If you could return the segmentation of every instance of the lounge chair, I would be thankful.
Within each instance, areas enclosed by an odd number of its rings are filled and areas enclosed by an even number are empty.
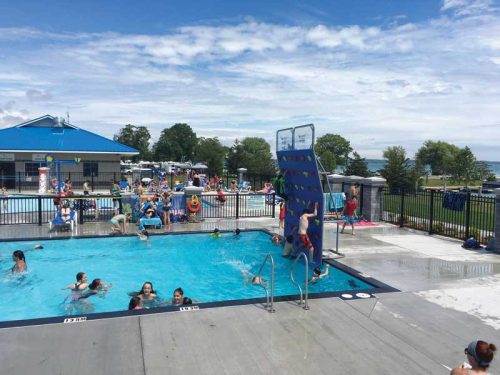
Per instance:
[[[71,210],[69,214],[69,219],[63,219],[61,211],[58,211],[55,218],[49,222],[49,225],[50,231],[59,227],[64,227],[68,228],[68,227],[73,231],[77,224],[77,215],[75,211]]]

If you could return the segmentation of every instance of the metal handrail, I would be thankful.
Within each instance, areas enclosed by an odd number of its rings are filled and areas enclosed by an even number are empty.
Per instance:
[[[305,253],[301,252],[297,257],[292,265],[290,273],[290,278],[293,284],[297,286],[299,290],[300,295],[300,299],[299,306],[302,306],[303,301],[305,302],[304,304],[304,308],[305,310],[309,310],[308,299],[308,286],[309,282],[308,277],[308,259]],[[303,295],[302,288],[298,282],[296,282],[293,276],[293,273],[295,269],[297,262],[297,261],[303,256],[305,260],[305,300],[303,299]]]
[[[266,296],[266,308],[269,312],[274,313],[275,309],[273,308],[274,296],[274,281],[275,271],[274,260],[270,252],[264,260],[257,274],[259,278],[259,285],[265,290]],[[268,287],[265,286],[261,275],[264,267],[268,260],[270,261],[271,265],[271,286],[270,297],[269,294]]]

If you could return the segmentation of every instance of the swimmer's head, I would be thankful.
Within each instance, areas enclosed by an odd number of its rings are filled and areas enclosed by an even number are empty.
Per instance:
[[[14,261],[19,260],[25,261],[25,259],[24,252],[20,250],[15,250],[17,251],[14,251],[12,256]]]
[[[141,298],[137,296],[133,296],[135,297],[132,297],[129,303],[129,310],[133,310],[139,307],[141,307]]]
[[[33,248],[38,250],[39,249],[43,249],[44,247],[44,246],[40,244],[36,244]]]
[[[192,300],[188,297],[184,297],[183,299],[183,303],[181,304],[186,305],[190,305],[192,304]]]
[[[88,288],[91,290],[96,290],[102,287],[102,283],[101,279],[97,278],[98,279],[94,279],[89,285]]]
[[[237,235],[239,235],[241,232],[239,228],[236,228],[235,232],[233,232]]]
[[[77,282],[85,282],[87,278],[87,276],[84,272],[80,272],[76,274],[76,278]]]
[[[149,232],[147,230],[143,230],[141,233],[142,235],[149,239]]]
[[[148,295],[155,292],[153,288],[153,284],[150,282],[148,281],[144,283],[141,290],[141,294],[143,294]]]
[[[316,267],[313,271],[313,276],[315,277],[319,277],[321,274],[321,269],[317,267],[317,269]]]
[[[178,287],[180,288],[175,289],[173,295],[173,300],[174,304],[182,304],[183,302],[183,297],[184,293],[182,288]]]
[[[213,233],[219,233],[219,229],[218,228],[214,228]]]

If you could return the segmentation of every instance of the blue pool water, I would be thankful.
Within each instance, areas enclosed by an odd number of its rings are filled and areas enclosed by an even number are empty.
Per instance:
[[[275,260],[275,292],[277,296],[298,294],[297,289],[290,283],[289,274],[292,261],[280,256],[282,248],[271,243],[269,234],[259,231],[249,231],[236,238],[230,233],[224,233],[221,238],[210,238],[207,233],[152,236],[148,244],[137,237],[128,237],[55,240],[42,241],[44,250],[30,250],[36,242],[20,242],[0,243],[0,294],[2,301],[0,312],[0,321],[16,320],[95,312],[105,312],[127,310],[130,298],[128,292],[139,291],[144,281],[151,281],[161,300],[169,300],[175,288],[182,287],[188,297],[197,302],[209,302],[264,297],[263,288],[244,282],[244,278],[257,272],[266,255],[271,251]],[[95,278],[101,278],[106,283],[112,282],[113,286],[103,298],[96,296],[89,297],[85,306],[76,306],[63,302],[70,292],[62,288],[75,281],[75,276],[80,270],[87,274],[89,283]],[[330,275],[309,287],[311,293],[373,288],[374,287],[334,267],[330,267]],[[12,275],[9,271],[12,266],[11,253],[17,249],[24,250],[29,271],[22,276]],[[304,280],[304,265],[298,264],[296,270],[296,280]],[[264,279],[270,280],[270,267],[266,266],[263,273]]]

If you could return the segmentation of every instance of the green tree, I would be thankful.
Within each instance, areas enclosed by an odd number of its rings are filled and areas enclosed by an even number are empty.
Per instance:
[[[451,172],[452,180],[459,183],[465,183],[465,187],[468,188],[470,181],[475,179],[478,175],[477,165],[477,161],[475,157],[470,148],[466,146],[457,153],[453,162]]]
[[[434,175],[444,175],[449,174],[455,157],[456,157],[460,150],[457,146],[441,141],[437,141],[427,140],[421,148],[417,151],[416,158],[422,165],[429,165],[431,168],[431,173]]]
[[[327,173],[328,172],[332,173],[335,171],[336,167],[336,159],[334,154],[329,150],[325,150],[321,155],[320,157],[318,156],[319,159],[321,164]]]
[[[227,148],[223,146],[220,142],[217,137],[213,138],[204,138],[202,137],[198,139],[198,143],[195,149],[194,161],[204,163],[208,166],[208,173],[211,175],[221,175],[223,170],[224,161],[227,152]]]
[[[344,166],[347,164],[348,158],[349,153],[353,151],[349,141],[337,134],[332,134],[329,133],[317,138],[315,146],[315,152],[317,156],[321,158],[324,152],[329,151],[335,156],[335,164]]]
[[[365,158],[361,158],[359,154],[355,150],[353,153],[353,158],[349,158],[347,166],[344,172],[344,175],[349,176],[354,176],[369,177],[373,174],[369,171],[367,162],[366,162]]]
[[[482,181],[496,181],[496,176],[493,172],[492,170],[486,162],[482,161],[477,161],[476,164],[477,178]]]
[[[227,155],[226,162],[226,166],[228,171],[233,174],[237,173],[237,169],[241,167],[242,167],[242,148],[241,143],[237,138],[234,143],[229,149]]]
[[[419,177],[418,168],[412,165],[410,160],[406,155],[406,150],[401,146],[392,146],[394,147],[389,147],[383,152],[383,156],[386,161],[384,168],[381,169],[381,174],[386,180],[392,192],[396,192],[402,189],[409,191],[414,191],[418,182]]]
[[[256,137],[246,137],[240,143],[237,139],[228,154],[227,162],[228,168],[230,172],[234,172],[238,168],[243,167],[248,169],[248,173],[252,174],[269,175],[274,175],[276,172],[276,166],[271,154],[269,142],[268,144],[265,139]]]
[[[188,124],[182,123],[177,123],[169,128],[164,129],[161,133],[157,143],[154,145],[153,150],[156,160],[161,161],[165,161],[169,160],[176,161],[192,161],[194,156],[194,151],[198,141],[196,134]]]
[[[128,123],[124,128],[120,129],[119,133],[114,135],[113,139],[118,142],[136,149],[139,151],[139,155],[132,157],[132,161],[147,160],[151,159],[152,155],[149,149],[149,142],[151,137],[149,131],[146,127],[142,126],[135,126]]]

